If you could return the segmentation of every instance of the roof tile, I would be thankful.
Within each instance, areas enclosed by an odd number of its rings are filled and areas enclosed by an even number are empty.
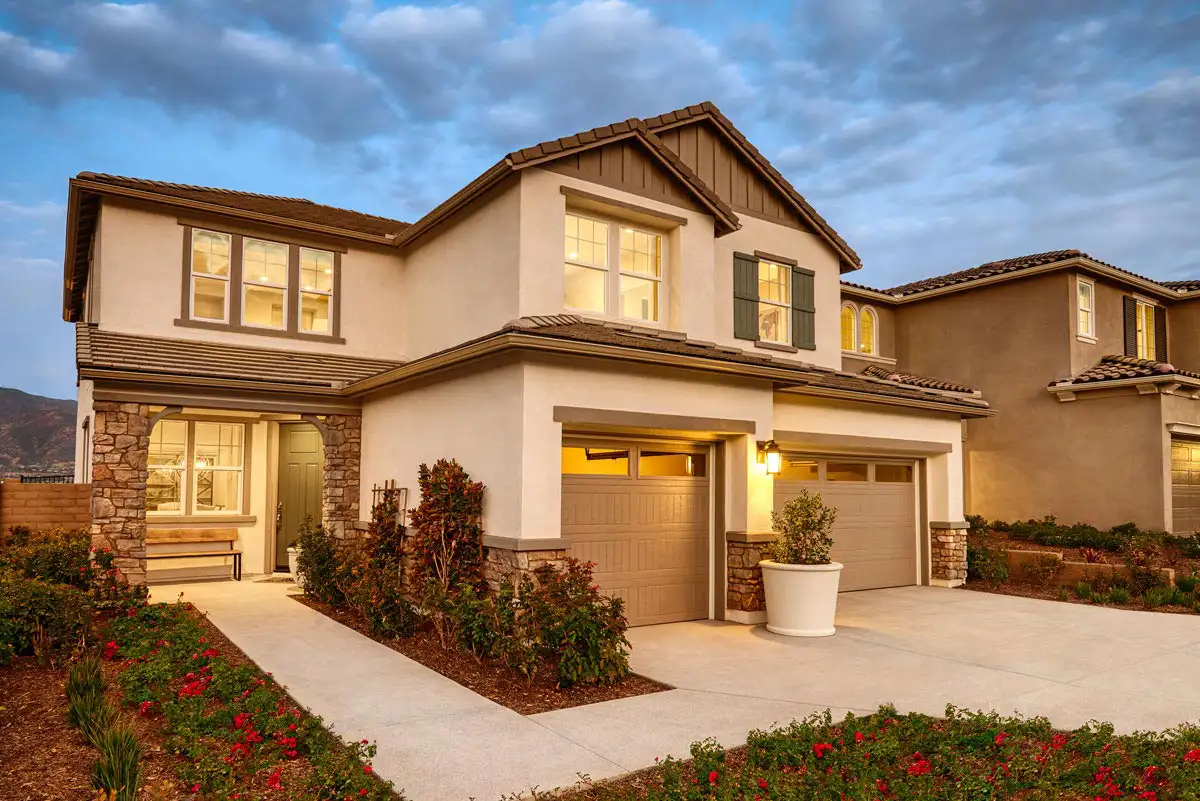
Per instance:
[[[948,381],[889,369],[879,365],[872,364],[863,369],[859,374],[915,386],[953,392],[972,394],[978,392],[974,388]]]
[[[1062,386],[1084,384],[1132,378],[1168,377],[1174,375],[1200,379],[1200,373],[1180,369],[1169,363],[1143,359],[1132,356],[1118,355],[1105,355],[1095,365],[1065,381],[1052,382],[1051,386]]]

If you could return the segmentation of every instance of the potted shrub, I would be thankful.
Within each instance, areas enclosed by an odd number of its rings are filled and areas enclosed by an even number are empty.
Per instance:
[[[838,511],[824,505],[818,493],[804,490],[799,496],[787,502],[781,510],[772,512],[772,528],[779,536],[764,549],[769,558],[760,561],[765,591],[769,632],[791,636],[828,636],[835,633],[834,621],[842,564],[830,561],[829,554],[833,543],[830,533]]]

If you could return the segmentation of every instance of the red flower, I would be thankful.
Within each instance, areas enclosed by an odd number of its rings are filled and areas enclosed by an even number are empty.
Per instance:
[[[708,778],[709,784],[716,784],[719,778],[718,772],[714,770],[708,774]]]
[[[768,787],[768,783],[764,778],[759,778],[757,783],[760,789],[765,791]]]
[[[233,726],[235,730],[241,730],[245,725],[249,723],[251,716],[249,713],[242,712],[235,715],[233,722]]]
[[[197,784],[192,785],[191,792],[196,793],[194,792],[199,792],[201,786],[198,782]]]
[[[1054,735],[1051,742],[1051,747],[1055,750],[1061,750],[1067,742],[1069,738],[1067,734],[1061,733]]]
[[[268,788],[271,790],[283,790],[284,788],[281,778],[281,768],[277,768],[274,772],[271,773],[268,779]]]
[[[1196,763],[1200,762],[1200,748],[1195,748],[1188,751],[1183,757],[1183,762]]]
[[[887,783],[881,779],[876,780],[876,785],[877,789],[881,794],[885,795],[889,794],[889,787]]]
[[[927,759],[922,759],[910,765],[907,769],[907,774],[910,776],[917,776],[926,775],[931,772],[931,766]]]
[[[817,758],[823,758],[825,754],[833,750],[834,746],[828,743],[818,743],[813,745],[813,752]]]
[[[864,735],[861,731],[855,732],[855,743],[862,743],[865,739]]]
[[[1000,731],[995,737],[995,744],[998,746],[1002,746],[1005,741],[1011,736],[1006,733]]]
[[[362,796],[366,796],[368,791],[364,788],[359,790],[359,795]]]
[[[118,645],[115,641],[111,641],[105,644],[103,652],[103,658],[108,661],[114,659],[119,649]]]
[[[144,701],[139,704],[138,711],[138,715],[142,717],[148,717],[151,711],[153,704],[151,701]]]
[[[1136,798],[1146,801],[1157,801],[1157,793],[1151,790],[1147,790],[1139,794]]]
[[[367,764],[366,763],[363,767],[363,769],[364,773],[368,774],[372,774],[372,769],[371,765]]]
[[[210,658],[218,656],[218,652],[214,649],[209,648],[205,650],[201,653],[201,656]]]

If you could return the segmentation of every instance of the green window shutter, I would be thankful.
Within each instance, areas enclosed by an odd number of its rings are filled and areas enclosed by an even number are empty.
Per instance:
[[[799,267],[792,267],[792,298],[793,346],[800,349],[815,350],[815,293],[813,272]]]
[[[1159,306],[1154,309],[1154,319],[1156,360],[1162,362],[1168,362],[1167,319],[1167,311],[1165,307]]]
[[[1137,351],[1136,321],[1137,303],[1134,297],[1128,296],[1123,296],[1123,305],[1124,345],[1124,352],[1126,356],[1137,356]]]
[[[735,338],[755,341],[759,340],[758,325],[758,258],[734,252],[733,261],[733,274],[734,334]]]

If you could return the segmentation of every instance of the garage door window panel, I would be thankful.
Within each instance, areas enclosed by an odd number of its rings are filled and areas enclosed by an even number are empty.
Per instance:
[[[853,462],[831,462],[826,463],[826,480],[834,482],[866,482],[868,478],[868,464]]]
[[[874,479],[876,483],[913,483],[913,466],[906,464],[897,464],[875,463],[875,475]]]
[[[562,471],[563,475],[582,476],[625,477],[630,476],[630,450],[608,446],[571,446],[562,447]]]
[[[707,459],[705,454],[699,453],[675,451],[640,449],[638,459],[638,474],[641,478],[664,477],[701,478],[706,476]]]
[[[820,477],[820,461],[785,455],[779,480],[788,481],[818,481]]]

